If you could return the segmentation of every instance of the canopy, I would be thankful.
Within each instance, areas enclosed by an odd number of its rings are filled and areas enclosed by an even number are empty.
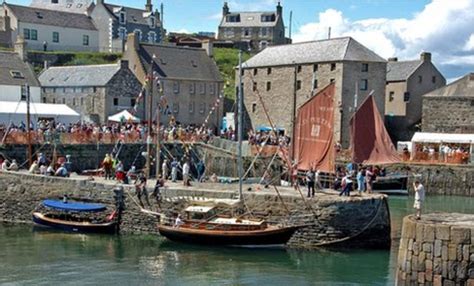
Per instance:
[[[351,126],[351,139],[352,163],[375,164],[384,164],[400,162],[400,158],[385,128],[384,122],[377,108],[373,95],[369,95],[352,117],[350,122]]]
[[[412,138],[411,142],[418,143],[447,143],[468,144],[474,144],[474,134],[463,134],[441,133],[434,133],[416,132]]]
[[[30,109],[31,121],[36,123],[38,120],[43,118],[52,119],[65,124],[80,122],[80,115],[75,111],[66,105],[64,104],[50,104],[30,102]],[[26,123],[27,105],[25,101],[18,102],[8,101],[0,101],[0,123],[4,123],[8,125],[11,122],[18,124],[22,122]]]
[[[108,117],[109,122],[110,121],[117,122],[140,122],[140,120],[139,118],[134,116],[129,112],[126,110],[124,110],[114,115]]]
[[[43,203],[44,206],[55,209],[69,211],[90,212],[95,212],[102,211],[106,209],[106,206],[102,204],[92,203],[70,202],[65,202],[57,200],[44,200]]]
[[[268,132],[273,130],[272,129],[270,126],[266,126],[260,125],[256,127],[256,131]],[[285,129],[280,127],[275,127],[276,130],[274,131],[282,131]]]
[[[294,156],[297,163],[297,169],[302,170],[307,170],[312,167],[318,170],[325,172],[334,173],[335,156],[334,143],[334,106],[335,84],[333,83],[323,89],[299,108],[296,121],[294,141]]]

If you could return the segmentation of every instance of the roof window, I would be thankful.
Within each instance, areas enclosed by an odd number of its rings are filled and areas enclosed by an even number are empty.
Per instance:
[[[21,71],[15,70],[10,70],[10,73],[13,78],[19,79],[23,79],[24,77],[24,76]]]
[[[235,14],[237,15],[230,15],[226,16],[226,21],[229,22],[240,22],[240,14]]]
[[[36,14],[37,18],[42,19],[43,19],[43,17],[41,13],[37,11]]]

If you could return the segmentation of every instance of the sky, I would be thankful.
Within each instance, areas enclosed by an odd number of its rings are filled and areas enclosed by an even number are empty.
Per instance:
[[[289,18],[291,10],[293,15],[292,28],[292,37],[294,42],[300,42],[327,38],[328,27],[331,27],[331,37],[350,36],[385,58],[397,56],[400,60],[410,60],[419,58],[419,54],[424,51],[433,53],[433,61],[449,82],[470,72],[474,72],[474,0],[311,0],[282,0],[284,21],[288,37],[290,23]],[[162,1],[164,5],[164,26],[167,31],[178,32],[194,32],[205,31],[216,32],[221,16],[223,1],[219,0],[152,0],[157,9]],[[227,0],[230,11],[275,11],[277,0]],[[146,0],[104,0],[107,2],[135,7],[143,7]],[[29,5],[30,0],[11,0],[7,2]]]

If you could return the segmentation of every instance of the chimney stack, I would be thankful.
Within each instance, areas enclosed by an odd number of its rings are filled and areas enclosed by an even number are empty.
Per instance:
[[[201,46],[202,44],[202,47],[206,52],[208,56],[212,58],[213,56],[213,44],[211,40],[207,39],[205,40],[203,40]]]
[[[422,52],[420,55],[420,59],[424,62],[430,62],[431,60],[431,53],[427,52]]]
[[[151,0],[147,0],[145,7],[145,9],[147,12],[151,12],[153,11],[153,7],[152,2]]]
[[[26,43],[23,37],[24,36],[19,35],[18,34],[17,39],[14,45],[14,50],[20,57],[22,61],[26,61],[27,57],[26,47]]]
[[[225,1],[223,7],[222,12],[224,17],[225,16],[229,14],[230,13],[230,9],[229,9],[227,1],[226,3]]]
[[[387,59],[389,60],[387,61],[392,62],[398,62],[398,58],[396,57],[391,57]]]
[[[280,3],[280,2],[279,0],[277,5],[276,8],[277,16],[278,14],[281,18],[282,14],[282,7]]]
[[[129,67],[129,61],[127,60],[122,59],[120,60],[119,60],[118,64],[119,64],[121,69],[128,69]]]

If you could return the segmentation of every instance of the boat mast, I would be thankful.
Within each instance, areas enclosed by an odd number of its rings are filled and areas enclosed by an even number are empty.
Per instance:
[[[27,108],[26,119],[27,123],[26,124],[27,132],[28,152],[28,158],[29,166],[33,165],[32,164],[32,151],[31,136],[30,127],[31,123],[30,106],[30,88],[28,84],[25,85],[26,101],[26,110]]]
[[[242,78],[242,52],[243,51],[239,50],[239,71],[238,69],[239,74],[238,101],[238,123],[237,121],[238,127],[238,165],[239,187],[239,200],[243,200],[243,195],[242,191],[243,185],[243,173],[242,150],[242,141],[243,125],[242,127],[243,121],[243,101]]]
[[[149,85],[148,90],[148,102],[149,106],[148,115],[148,128],[147,145],[146,168],[146,177],[149,178],[151,173],[151,153],[152,135],[153,113],[153,103],[152,105],[153,97],[153,63],[155,56],[156,55],[153,55],[151,60],[150,61],[149,69],[148,80],[147,84]]]
[[[156,119],[157,121],[157,132],[156,153],[156,179],[158,180],[160,172],[161,163],[160,152],[161,147],[160,144],[160,108],[164,90],[161,81],[159,81],[159,95],[157,113]]]

